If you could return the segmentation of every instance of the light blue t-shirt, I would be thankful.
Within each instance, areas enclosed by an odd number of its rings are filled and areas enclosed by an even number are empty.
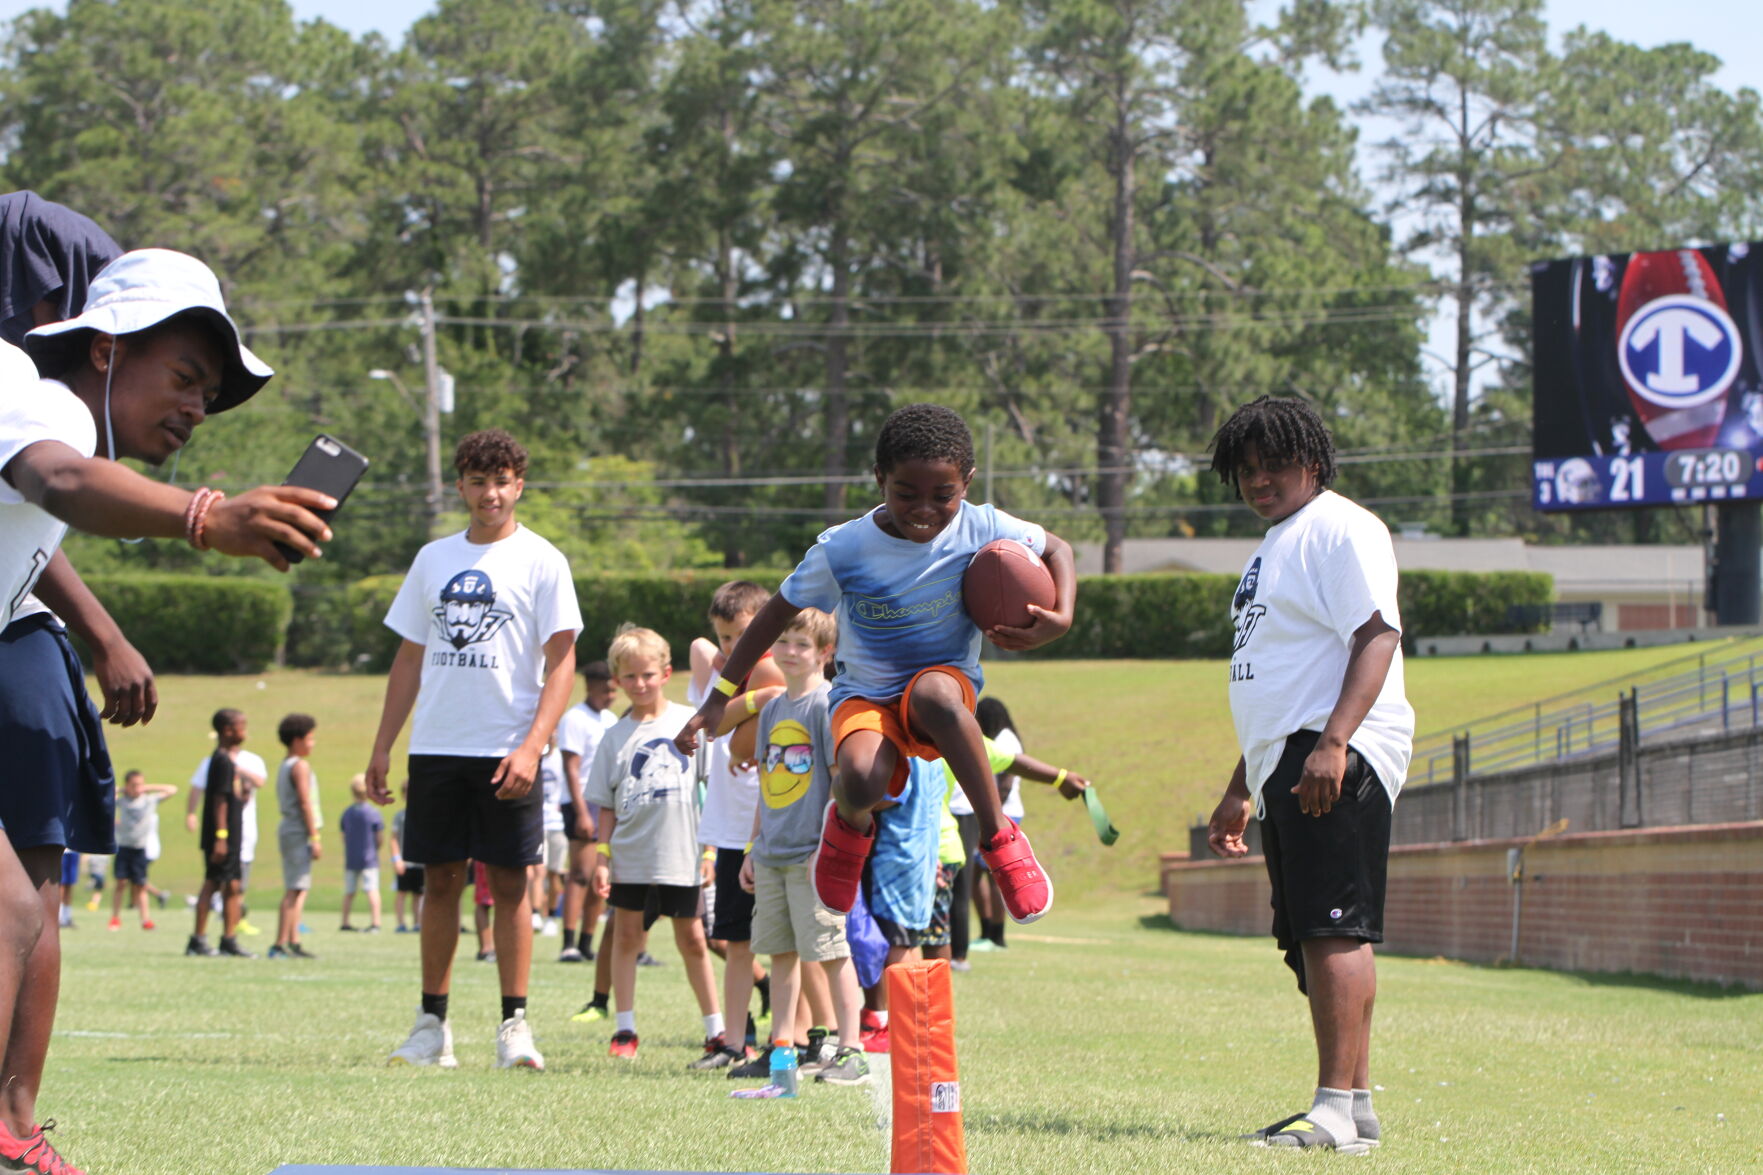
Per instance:
[[[942,762],[912,758],[906,783],[897,798],[898,805],[877,812],[875,837],[870,856],[870,907],[873,914],[910,929],[928,929],[933,911],[937,873],[940,822],[946,791]]]
[[[937,664],[961,668],[978,692],[984,683],[979,661],[982,635],[964,609],[961,580],[972,556],[990,541],[1014,538],[1041,556],[1046,548],[1046,530],[988,505],[977,506],[963,500],[955,519],[928,544],[890,536],[878,525],[876,511],[824,531],[779,591],[795,607],[815,607],[837,616],[838,646],[830,703],[833,708],[852,696],[882,703],[901,697],[915,673]]]

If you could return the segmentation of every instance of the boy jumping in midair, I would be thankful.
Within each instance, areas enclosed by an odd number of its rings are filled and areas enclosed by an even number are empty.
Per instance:
[[[983,679],[979,663],[982,634],[962,606],[961,580],[971,556],[994,539],[1014,539],[1045,558],[1057,590],[1053,609],[1031,608],[1032,622],[1023,628],[996,627],[983,634],[1001,648],[1026,651],[1063,636],[1073,622],[1075,565],[1069,544],[1039,526],[965,500],[975,467],[972,436],[959,414],[938,405],[913,404],[891,413],[877,436],[874,472],[883,503],[862,517],[827,530],[752,622],[727,658],[707,700],[675,740],[688,753],[695,750],[700,729],[715,729],[729,698],[792,617],[807,606],[834,613],[838,619],[838,671],[831,694],[837,774],[814,867],[815,890],[826,905],[839,913],[851,910],[874,835],[874,816],[906,782],[909,757],[947,760],[979,819],[982,854],[997,879],[1007,910],[1017,922],[1034,922],[1050,909],[1054,891],[1025,837],[1003,814],[973,710]]]

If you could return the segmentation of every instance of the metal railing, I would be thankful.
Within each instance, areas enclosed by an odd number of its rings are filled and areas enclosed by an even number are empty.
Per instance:
[[[1640,739],[1654,739],[1674,734],[1717,733],[1763,724],[1763,635],[1731,639],[1627,677],[1611,679],[1417,738],[1407,786],[1452,782],[1456,741],[1467,737],[1470,772],[1481,775],[1612,752],[1618,744],[1620,699],[1611,695],[1612,686],[1635,697]]]

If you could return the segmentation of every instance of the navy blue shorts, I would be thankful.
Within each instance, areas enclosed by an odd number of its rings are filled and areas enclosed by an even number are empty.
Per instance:
[[[60,866],[60,884],[64,887],[78,884],[81,855],[75,852],[64,852]]]
[[[119,846],[115,856],[114,866],[115,880],[117,884],[130,883],[144,886],[147,882],[149,862],[144,848],[139,847]]]
[[[0,774],[0,821],[14,849],[60,845],[82,853],[109,855],[115,851],[113,773],[98,713],[86,689],[84,670],[59,623],[42,613],[15,621],[0,634],[0,744],[5,747],[6,767]]]

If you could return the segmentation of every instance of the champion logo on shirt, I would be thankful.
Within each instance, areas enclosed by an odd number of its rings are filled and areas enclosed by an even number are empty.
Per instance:
[[[456,651],[490,639],[514,617],[508,609],[495,607],[496,593],[490,577],[480,570],[472,569],[455,574],[440,593],[441,604],[431,612],[438,632]]]
[[[959,607],[958,592],[950,587],[929,598],[910,602],[900,602],[902,597],[864,598],[856,600],[850,609],[854,619],[870,627],[881,626],[896,626],[905,623],[934,621],[946,612]]]

